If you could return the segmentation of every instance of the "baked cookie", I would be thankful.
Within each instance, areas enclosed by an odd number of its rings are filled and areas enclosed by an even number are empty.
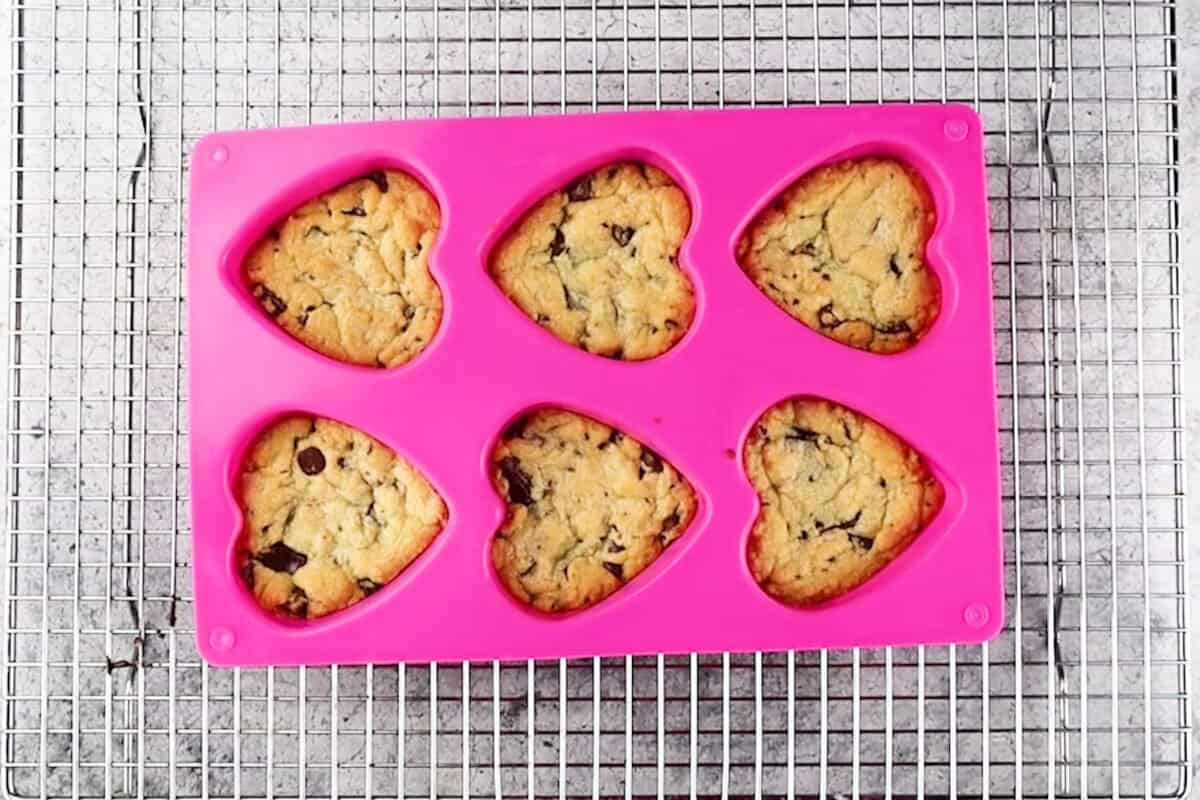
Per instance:
[[[292,336],[323,355],[354,364],[391,367],[410,361],[428,345],[441,321],[442,295],[428,268],[428,256],[440,226],[440,209],[430,192],[410,175],[391,170],[376,172],[317,197],[289,215],[252,249],[245,262],[245,274],[251,289],[264,311]]]
[[[695,300],[691,283],[678,266],[678,251],[690,225],[690,209],[685,195],[663,171],[641,163],[620,163],[598,168],[542,200],[515,225],[493,253],[490,270],[500,289],[528,315],[560,339],[595,354],[630,360],[644,360],[666,352],[683,336],[693,316]]]
[[[268,428],[251,447],[240,477],[240,496],[244,519],[241,558],[242,575],[260,605],[273,612],[298,617],[317,618],[355,604],[393,579],[427,547],[446,522],[447,510],[440,496],[418,471],[383,445],[359,431],[333,420],[293,416]]]
[[[820,399],[790,399],[771,408],[757,421],[745,447],[746,470],[761,500],[761,510],[751,532],[748,551],[750,570],[765,591],[788,604],[803,605],[824,601],[860,585],[897,556],[939,511],[944,491],[917,453],[879,424],[851,410]]]
[[[940,308],[939,282],[924,260],[924,247],[935,225],[934,203],[923,181],[913,169],[888,158],[862,158],[819,168],[796,181],[756,218],[739,243],[738,258],[743,270],[771,300],[805,325],[844,344],[879,353],[892,353],[912,347],[932,325]]]
[[[668,463],[643,444],[595,420],[564,410],[543,408],[517,421],[504,433],[493,454],[493,482],[508,506],[508,515],[492,544],[493,562],[503,582],[515,597],[545,612],[563,612],[590,606],[614,593],[656,559],[688,527],[697,507],[692,486]]]

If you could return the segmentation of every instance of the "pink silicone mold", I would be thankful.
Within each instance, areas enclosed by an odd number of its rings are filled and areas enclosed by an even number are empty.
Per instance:
[[[215,665],[263,665],[564,657],[660,652],[729,651],[984,641],[1000,630],[1003,614],[1002,555],[990,274],[981,126],[971,109],[953,104],[402,122],[210,134],[192,155],[189,233],[190,441],[196,625],[200,653]],[[245,448],[270,421],[289,411],[329,417],[361,429],[415,463],[449,505],[449,523],[424,554],[394,581],[356,606],[317,621],[283,621],[259,609],[237,575],[234,557],[242,519],[233,488]],[[700,510],[684,535],[629,585],[592,608],[557,618],[518,604],[502,587],[491,566],[489,544],[505,510],[487,477],[494,440],[514,417],[542,404],[570,408],[611,424],[655,449],[680,470],[700,495]],[[861,587],[829,603],[808,609],[789,608],[766,595],[750,576],[745,551],[758,500],[740,464],[749,427],[774,403],[796,394],[824,397],[871,416],[922,452],[947,492],[941,512],[898,559]],[[632,364],[587,354],[542,331],[497,289],[486,271],[488,255],[502,233],[539,198],[592,167],[628,157],[647,161],[670,173],[688,195],[694,220],[679,257],[697,292],[697,313],[684,339],[659,358]],[[735,243],[757,212],[792,181],[822,163],[868,153],[895,155],[921,172],[936,202],[937,226],[925,254],[941,282],[942,308],[935,325],[913,349],[887,357],[856,350],[826,338],[785,314],[749,281],[734,260]],[[442,324],[428,350],[398,369],[375,369],[336,363],[292,339],[259,311],[241,279],[241,259],[273,222],[307,199],[380,166],[405,169],[426,183],[441,204],[443,224],[430,261],[446,302]]]

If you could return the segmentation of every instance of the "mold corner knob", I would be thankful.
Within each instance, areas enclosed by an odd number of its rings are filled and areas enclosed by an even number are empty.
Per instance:
[[[969,130],[968,124],[964,120],[958,119],[950,119],[944,123],[944,132],[947,138],[953,141],[961,141],[966,138]]]
[[[987,606],[980,603],[976,603],[967,606],[963,612],[963,618],[967,625],[973,628],[981,628],[986,624],[990,616]]]
[[[211,645],[215,650],[223,652],[231,650],[236,642],[236,638],[233,632],[227,628],[223,627],[216,627],[211,632],[209,636],[209,641]]]

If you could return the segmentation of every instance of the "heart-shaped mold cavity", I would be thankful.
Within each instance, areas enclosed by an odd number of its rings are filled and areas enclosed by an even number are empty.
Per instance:
[[[443,303],[440,289],[428,270],[428,258],[440,225],[440,210],[434,197],[419,181],[401,171],[377,171],[321,195],[292,212],[252,248],[244,263],[245,277],[261,308],[287,333],[310,348],[339,361],[368,366],[393,367],[408,362],[428,346],[440,323]]]
[[[630,360],[646,360],[666,352],[683,337],[692,319],[696,303],[692,285],[678,265],[679,248],[690,226],[690,208],[684,192],[660,169],[638,162],[623,162],[604,166],[585,174],[541,200],[515,224],[491,254],[489,269],[498,286],[524,313],[560,339],[597,355]]]
[[[646,445],[596,420],[560,408],[538,409],[517,420],[505,431],[492,454],[492,483],[507,504],[507,518],[492,543],[492,561],[503,583],[516,598],[545,612],[564,612],[588,607],[613,594],[652,563],[684,532],[696,513],[697,501],[693,487],[674,467]]]
[[[238,481],[244,524],[238,555],[240,572],[259,604],[269,611],[292,617],[317,618],[356,604],[391,581],[425,550],[446,523],[446,504],[423,475],[381,443],[350,426],[328,419],[292,416],[269,426],[248,450]]]
[[[935,209],[928,187],[914,169],[891,158],[865,157],[823,166],[799,178],[756,217],[738,243],[738,260],[746,274],[776,305],[813,330],[852,347],[879,353],[893,353],[912,347],[931,327],[939,312],[941,292],[937,277],[924,260],[925,245],[935,226]]]
[[[902,440],[870,418],[823,399],[793,398],[773,406],[755,423],[745,446],[746,471],[760,499],[760,512],[751,531],[747,555],[751,572],[765,592],[786,603],[805,606],[830,599],[861,585],[899,555],[936,514],[943,503],[944,490],[920,456]]]

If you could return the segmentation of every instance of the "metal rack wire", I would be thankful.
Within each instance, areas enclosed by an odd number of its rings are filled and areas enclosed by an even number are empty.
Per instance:
[[[0,785],[13,797],[639,796],[644,795],[1181,796],[1189,790],[1192,756],[1181,409],[1175,2],[1165,0],[558,0],[15,0],[10,11],[12,77],[6,465]],[[991,645],[835,652],[231,671],[206,668],[191,643],[183,263],[189,146],[212,128],[434,115],[553,113],[597,109],[931,99],[971,101],[987,123],[1007,545],[1008,627]]]

